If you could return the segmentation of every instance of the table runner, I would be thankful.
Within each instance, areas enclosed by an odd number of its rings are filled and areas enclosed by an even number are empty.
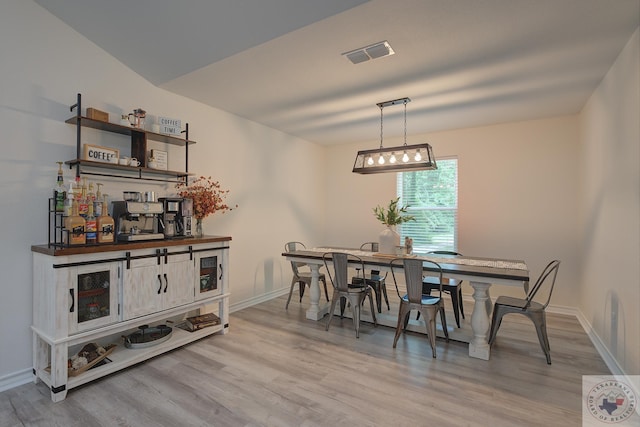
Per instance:
[[[444,264],[453,264],[475,266],[494,268],[525,270],[529,270],[524,262],[519,261],[492,259],[481,259],[466,257],[440,257],[436,255],[421,256],[413,255],[408,256]],[[390,259],[394,255],[380,254],[374,252],[351,249],[337,248],[330,248],[320,247],[316,248],[308,249],[309,251],[322,253],[329,252],[343,252],[362,257],[376,257],[377,255],[382,258],[386,258]],[[397,258],[402,258],[402,256],[397,256]]]

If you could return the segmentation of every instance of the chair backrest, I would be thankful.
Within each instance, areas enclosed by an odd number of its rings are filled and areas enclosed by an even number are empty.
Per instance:
[[[367,251],[375,252],[379,252],[379,243],[377,242],[365,242],[367,243],[363,243],[360,247],[360,250]]]
[[[360,247],[360,250],[365,251],[375,252],[379,252],[379,244],[380,243],[371,241],[372,242],[367,242],[363,243]],[[371,269],[370,272],[372,276],[380,276],[380,270]],[[386,278],[386,274],[385,272],[384,278]]]
[[[306,247],[303,243],[295,241],[290,241],[292,242],[287,242],[285,245],[285,252],[290,253],[290,252],[294,252],[298,249],[305,249]],[[297,262],[291,261],[291,264],[294,275],[298,276],[299,274],[298,267],[301,267],[307,264],[301,262]]]
[[[323,261],[331,282],[333,286],[336,290],[344,292],[348,291],[348,267],[350,262],[358,264],[358,268],[362,268],[364,271],[364,262],[360,257],[342,252],[328,252],[323,254]],[[329,268],[330,263],[334,268]]]
[[[424,267],[429,269],[430,274],[438,278],[438,283],[440,284],[439,297],[442,297],[442,271],[441,267],[438,263],[414,258],[396,258],[389,263],[397,293],[399,298],[402,298],[395,273],[399,273],[401,269],[404,270],[405,281],[408,298],[410,303],[420,304],[422,300],[423,280]]]
[[[533,300],[536,295],[540,290],[547,279],[550,278],[550,282],[547,286],[548,291],[545,302],[542,307],[546,308],[550,301],[560,263],[560,260],[553,260],[547,265],[538,278],[535,284],[528,294],[526,299],[527,301],[526,307],[528,307]]]

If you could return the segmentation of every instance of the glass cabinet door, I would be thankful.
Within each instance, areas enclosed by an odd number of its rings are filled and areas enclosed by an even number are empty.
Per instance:
[[[196,300],[205,298],[222,293],[221,285],[222,275],[222,251],[209,251],[201,253],[196,256]]]
[[[107,263],[73,268],[71,276],[72,286],[70,290],[69,325],[70,332],[74,333],[88,330],[115,322],[119,319],[118,294],[118,263]]]

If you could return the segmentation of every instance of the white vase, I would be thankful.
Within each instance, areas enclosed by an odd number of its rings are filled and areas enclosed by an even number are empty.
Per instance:
[[[396,255],[396,246],[400,246],[400,236],[397,232],[394,226],[387,226],[379,235],[379,253],[387,254]]]

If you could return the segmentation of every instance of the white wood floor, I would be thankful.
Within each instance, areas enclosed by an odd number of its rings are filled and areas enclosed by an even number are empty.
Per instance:
[[[553,364],[547,365],[533,326],[522,316],[505,317],[489,361],[468,358],[467,344],[437,339],[438,358],[433,360],[426,336],[409,332],[400,338],[396,349],[392,348],[394,329],[364,323],[361,328],[360,338],[356,340],[351,319],[334,318],[329,332],[324,331],[325,323],[306,320],[304,316],[308,295],[300,305],[295,294],[287,312],[284,308],[287,298],[283,297],[233,313],[230,319],[230,334],[223,336],[215,335],[69,392],[65,401],[52,404],[49,391],[44,384],[28,384],[0,393],[0,426],[392,426],[581,426],[582,375],[608,374],[607,368],[575,318],[561,315],[548,315],[548,328]],[[465,306],[468,322],[472,308]]]

